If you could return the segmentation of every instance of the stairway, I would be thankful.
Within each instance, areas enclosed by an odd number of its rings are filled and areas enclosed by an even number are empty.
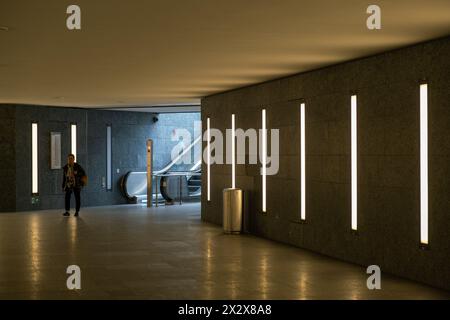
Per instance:
[[[187,181],[187,184],[189,197],[197,197],[201,196],[201,176],[199,175],[194,175],[190,177],[189,177]]]

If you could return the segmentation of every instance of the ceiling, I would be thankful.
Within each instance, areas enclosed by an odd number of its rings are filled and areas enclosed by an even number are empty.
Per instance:
[[[450,0],[415,0],[373,1],[382,8],[382,30],[368,30],[366,26],[366,7],[373,2],[354,0],[339,1],[331,0],[171,0],[43,0],[35,1],[13,0],[0,0],[0,103],[15,103],[108,108],[199,104],[200,97],[377,53],[450,34]],[[66,27],[66,9],[71,3],[81,6],[81,30],[69,31]]]

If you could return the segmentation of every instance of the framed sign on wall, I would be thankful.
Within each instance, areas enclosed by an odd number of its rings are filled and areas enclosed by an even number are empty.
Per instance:
[[[61,169],[61,133],[59,132],[51,132],[50,135],[50,168],[53,169]]]

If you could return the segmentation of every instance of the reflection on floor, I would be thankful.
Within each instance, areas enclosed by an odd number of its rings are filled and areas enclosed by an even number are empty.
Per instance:
[[[450,293],[387,275],[382,275],[382,290],[369,291],[366,286],[367,275],[364,268],[322,256],[300,249],[248,235],[234,236],[224,235],[220,227],[200,221],[200,204],[184,204],[150,209],[142,206],[115,206],[83,209],[79,218],[62,216],[60,211],[47,211],[0,214],[0,299],[374,299],[411,299],[450,298]],[[69,291],[66,286],[66,268],[73,264],[81,267],[81,290]]]

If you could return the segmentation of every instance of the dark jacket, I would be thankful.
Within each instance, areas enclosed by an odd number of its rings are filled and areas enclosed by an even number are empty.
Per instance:
[[[75,184],[74,188],[80,188],[83,186],[84,186],[82,179],[83,176],[86,176],[84,169],[77,163],[74,163],[74,168]],[[66,177],[68,169],[68,164],[66,164],[63,168],[63,177],[62,188],[65,189],[66,187]]]

